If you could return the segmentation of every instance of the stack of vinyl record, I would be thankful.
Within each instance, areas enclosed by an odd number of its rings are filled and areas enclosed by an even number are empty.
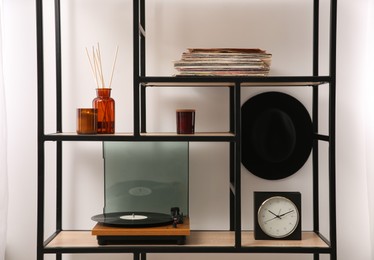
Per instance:
[[[194,48],[192,49],[187,49],[187,51],[183,53],[180,60],[174,62],[174,68],[178,71],[177,76],[264,76],[268,75],[270,68],[272,55],[263,50],[254,48]]]

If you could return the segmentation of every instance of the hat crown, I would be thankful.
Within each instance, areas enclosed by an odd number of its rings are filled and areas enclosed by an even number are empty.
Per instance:
[[[253,129],[251,137],[254,149],[263,160],[273,163],[279,163],[289,158],[292,154],[296,145],[296,131],[292,120],[288,114],[276,108],[272,108],[262,112],[261,114],[254,123]]]

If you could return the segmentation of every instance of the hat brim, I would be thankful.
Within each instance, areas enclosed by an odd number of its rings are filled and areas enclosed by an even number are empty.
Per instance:
[[[272,180],[282,179],[292,175],[298,171],[305,163],[308,159],[312,148],[313,140],[313,128],[311,119],[308,112],[301,102],[289,95],[278,92],[266,92],[255,96],[245,102],[241,108],[242,130],[242,163],[251,173],[261,178]]]

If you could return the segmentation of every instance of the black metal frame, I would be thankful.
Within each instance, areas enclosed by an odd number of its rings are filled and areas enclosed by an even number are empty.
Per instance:
[[[337,0],[330,0],[330,31],[329,76],[319,76],[319,0],[313,0],[313,67],[312,76],[257,77],[146,77],[145,28],[145,0],[133,0],[133,38],[134,58],[133,63],[134,73],[133,77],[134,87],[133,91],[134,127],[132,134],[97,135],[74,135],[63,133],[62,126],[62,79],[61,62],[62,56],[61,49],[60,0],[55,0],[56,66],[56,134],[45,134],[44,123],[44,69],[43,0],[36,0],[37,53],[38,143],[38,186],[37,201],[38,205],[37,214],[37,260],[43,260],[45,254],[56,254],[56,259],[61,260],[63,253],[133,253],[134,260],[145,260],[147,253],[272,253],[305,253],[314,255],[314,260],[319,260],[320,254],[329,254],[331,260],[337,260],[336,217],[336,204],[335,129],[336,83],[336,45],[337,23]],[[135,247],[123,246],[108,246],[88,248],[84,247],[49,248],[45,247],[63,230],[62,223],[62,150],[64,141],[187,141],[210,142],[230,142],[230,230],[235,232],[235,246],[219,247],[139,246]],[[241,208],[241,181],[240,177],[241,155],[241,149],[240,142],[241,138],[240,105],[241,89],[244,83],[257,83],[270,85],[289,82],[298,87],[312,87],[312,110],[313,128],[315,133],[312,156],[313,160],[313,231],[329,246],[325,248],[295,247],[242,247]],[[206,83],[228,83],[230,104],[230,131],[233,135],[211,136],[192,135],[188,136],[155,136],[143,135],[146,131],[146,88],[153,83],[172,83],[188,85],[195,82]],[[45,160],[45,144],[48,140],[56,142],[56,230],[48,239],[44,239]],[[329,239],[325,238],[319,231],[319,183],[318,160],[319,141],[329,142]],[[327,85],[329,89],[329,135],[318,134],[318,111],[319,89],[320,85]]]

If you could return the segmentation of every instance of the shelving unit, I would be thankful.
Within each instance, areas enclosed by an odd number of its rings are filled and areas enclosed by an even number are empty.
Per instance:
[[[45,254],[55,254],[57,260],[61,259],[63,254],[86,253],[132,253],[135,260],[140,259],[145,260],[147,254],[154,253],[293,253],[313,254],[314,260],[318,260],[321,254],[328,254],[331,260],[337,260],[336,231],[335,147],[335,105],[336,65],[336,38],[337,0],[330,0],[330,31],[329,76],[319,76],[319,0],[313,0],[313,72],[311,76],[228,77],[150,77],[146,75],[145,30],[145,0],[133,0],[133,33],[134,59],[133,92],[134,128],[132,133],[118,133],[111,135],[80,135],[62,132],[61,55],[60,0],[55,0],[56,65],[56,112],[56,133],[45,134],[44,119],[45,112],[44,103],[44,54],[43,31],[43,0],[36,0],[37,22],[38,88],[38,208],[37,237],[37,260],[43,260]],[[230,231],[192,231],[185,245],[113,245],[99,246],[90,231],[70,230],[62,230],[62,147],[64,142],[73,142],[75,141],[178,141],[201,142],[226,142],[230,144]],[[311,88],[313,93],[313,113],[312,118],[314,130],[313,161],[313,231],[303,231],[301,241],[268,241],[254,240],[252,231],[243,231],[241,221],[241,176],[240,172],[241,160],[241,121],[240,117],[242,88],[263,87],[261,86]],[[230,124],[228,132],[197,133],[193,135],[178,135],[174,133],[148,133],[146,126],[146,105],[147,88],[176,87],[200,87],[229,88],[230,110]],[[44,206],[46,185],[45,154],[45,142],[56,142],[56,219],[55,232],[45,239],[45,210]],[[319,174],[318,169],[319,141],[327,142],[329,146],[328,156],[329,162],[329,240],[320,233],[319,190]],[[329,129],[327,135],[318,134],[318,96],[320,87],[329,89]]]

